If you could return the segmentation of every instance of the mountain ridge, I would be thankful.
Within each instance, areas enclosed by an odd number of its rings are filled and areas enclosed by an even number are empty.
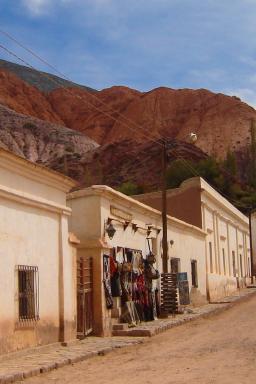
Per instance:
[[[62,78],[53,74],[47,72],[41,71],[36,70],[32,68],[1,59],[0,60],[0,69],[4,69],[11,72],[16,74],[17,76],[30,85],[34,86],[41,91],[46,93],[54,89],[58,88],[57,84],[59,84],[59,87],[74,87],[83,88],[89,91],[94,92],[98,91],[92,88],[82,85],[76,83]]]
[[[177,142],[183,157],[193,156],[193,150],[182,143],[191,131],[199,136],[195,146],[199,152],[195,155],[196,162],[208,155],[222,162],[231,151],[239,169],[238,175],[242,182],[250,156],[250,151],[252,144],[251,122],[256,119],[256,111],[237,97],[212,92],[206,89],[177,89],[162,87],[143,92],[124,86],[115,86],[94,92],[80,87],[74,87],[72,83],[66,83],[67,89],[63,86],[44,92],[20,78],[19,74],[0,68],[0,104],[12,110],[13,114],[22,114],[29,119],[40,119],[39,127],[51,130],[54,124],[61,130],[65,127],[77,132],[77,140],[93,140],[94,146],[88,151],[80,148],[78,152],[74,149],[74,157],[70,151],[60,150],[57,157],[53,159],[49,151],[49,159],[38,159],[32,161],[43,161],[45,165],[74,177],[82,183],[88,173],[92,184],[101,179],[111,185],[117,185],[131,179],[144,185],[148,182],[153,187],[157,187],[153,179],[159,172],[160,165],[156,160],[152,160],[152,167],[157,168],[158,172],[152,171],[152,178],[146,167],[151,167],[148,152],[160,157],[160,148],[154,143],[164,137]],[[97,162],[102,165],[104,178],[94,176],[97,170],[94,166]],[[136,173],[129,158],[138,159]],[[5,130],[4,120],[7,118],[1,114],[2,123],[1,130]],[[18,124],[19,130],[23,129],[14,118],[13,125]],[[45,139],[40,136],[39,141]],[[119,179],[115,172],[120,174]]]

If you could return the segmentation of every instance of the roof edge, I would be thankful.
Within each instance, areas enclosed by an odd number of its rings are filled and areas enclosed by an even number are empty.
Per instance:
[[[161,218],[161,211],[157,210],[126,195],[118,191],[117,191],[110,187],[105,185],[93,185],[90,187],[78,190],[68,193],[67,200],[71,200],[77,198],[81,198],[83,197],[96,195],[101,196],[108,196],[112,198],[116,198],[122,200],[124,200],[140,210],[146,211],[150,212],[156,216]],[[175,222],[177,225],[187,229],[188,230],[192,230],[203,236],[207,234],[205,231],[191,224],[187,223],[172,216],[167,215],[168,221]]]
[[[10,151],[2,148],[0,149],[1,166],[8,169],[13,170],[17,173],[24,176],[39,182],[43,182],[60,190],[67,192],[72,188],[78,185],[78,184],[75,180],[56,171],[50,169],[46,167],[32,162],[22,157],[17,155]],[[12,168],[15,163],[15,169]]]

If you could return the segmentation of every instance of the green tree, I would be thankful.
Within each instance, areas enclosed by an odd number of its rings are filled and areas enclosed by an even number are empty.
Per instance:
[[[236,198],[237,190],[236,182],[237,176],[237,167],[235,154],[228,150],[226,156],[226,158],[220,164],[220,174],[218,178],[216,178],[214,183],[217,187],[221,189],[221,191],[232,198]]]
[[[229,150],[228,149],[225,160],[223,162],[223,166],[224,170],[225,170],[234,177],[238,176],[237,175],[237,166],[235,154]]]
[[[143,193],[143,188],[131,181],[129,181],[121,184],[117,189],[120,192],[124,194],[129,196]]]
[[[176,188],[185,180],[194,176],[193,170],[186,164],[188,164],[188,162],[191,167],[195,167],[193,163],[187,160],[185,164],[183,160],[177,159],[172,162],[167,169],[166,176],[167,189],[168,188]]]
[[[218,163],[213,157],[209,157],[207,158],[202,160],[198,162],[197,166],[196,164],[196,169],[199,175],[210,183],[215,184],[217,178],[219,177],[220,173],[220,168]]]
[[[248,181],[251,186],[255,188],[256,188],[256,123],[254,119],[253,119],[251,123],[251,140],[250,155],[249,174],[249,179]]]

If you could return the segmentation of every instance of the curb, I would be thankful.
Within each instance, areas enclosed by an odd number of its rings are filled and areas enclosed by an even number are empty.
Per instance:
[[[123,331],[123,330],[115,330],[115,336],[126,337],[151,337],[164,332],[170,329],[184,324],[185,323],[201,318],[205,318],[216,315],[226,310],[231,308],[238,303],[248,300],[253,296],[256,295],[256,289],[253,291],[249,291],[245,294],[241,296],[234,297],[230,296],[231,301],[211,303],[207,305],[221,305],[220,307],[214,308],[209,309],[206,313],[197,313],[191,314],[184,318],[176,318],[175,321],[171,322],[166,321],[166,323],[161,325],[150,328],[145,325],[145,328],[136,328],[128,330]]]
[[[84,361],[91,358],[95,356],[104,356],[114,350],[122,347],[123,346],[117,345],[113,345],[115,346],[101,348],[97,351],[81,353],[80,355],[75,356],[68,358],[64,358],[62,357],[54,362],[45,362],[32,369],[22,371],[0,376],[0,384],[6,384],[13,383],[17,381],[21,381],[27,378],[40,375],[40,374],[49,372],[55,369],[57,369],[68,365],[72,365],[78,362]],[[132,341],[128,344],[124,345],[123,347],[129,347],[137,344],[141,344],[145,341],[142,339],[140,340],[136,340]]]

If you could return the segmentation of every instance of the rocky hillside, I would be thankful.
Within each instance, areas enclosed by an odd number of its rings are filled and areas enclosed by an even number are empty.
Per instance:
[[[34,162],[40,163],[51,168],[56,169],[78,180],[84,173],[83,164],[86,162],[87,154],[99,146],[95,142],[79,132],[71,130],[60,125],[49,123],[39,119],[19,114],[8,108],[0,105],[0,146],[13,152]]]
[[[41,76],[40,81],[32,82],[26,78],[22,81],[20,73],[16,68],[11,70],[0,70],[0,103],[11,108],[17,112],[32,116],[51,122],[64,125],[87,135],[101,145],[128,140],[136,141],[142,143],[149,142],[152,137],[158,138],[162,136],[183,140],[189,132],[196,132],[198,136],[197,146],[203,151],[218,158],[223,158],[228,150],[235,152],[243,151],[250,141],[250,122],[252,118],[256,118],[256,111],[236,97],[232,97],[202,89],[196,90],[186,89],[176,90],[168,88],[159,88],[144,93],[125,87],[114,87],[97,92],[88,90],[65,83],[68,88],[59,87],[47,88],[47,93],[41,91],[42,87],[41,83],[48,82],[48,77]]]
[[[105,104],[96,101],[82,91],[77,91],[72,94],[60,89],[54,91],[49,95],[48,99],[54,110],[63,121],[69,126],[85,133],[100,144],[119,142],[123,140],[134,140],[142,143],[162,136],[183,140],[189,132],[196,132],[198,136],[197,146],[203,151],[218,158],[224,158],[227,150],[236,151],[243,150],[250,141],[250,123],[252,118],[256,118],[256,112],[253,108],[242,102],[238,98],[210,92],[206,90],[176,90],[165,88],[160,88],[146,93],[142,93],[123,87],[115,87],[100,91],[97,95]],[[77,98],[77,93],[81,94],[81,103]],[[88,104],[88,100],[96,106],[95,108]],[[122,113],[125,117],[121,117],[118,113]],[[108,116],[101,113],[102,109]],[[118,112],[113,113],[112,108]],[[68,110],[64,107],[68,105]]]
[[[159,173],[161,157],[161,149],[156,143],[162,136],[176,143],[176,156],[197,162],[211,155],[218,160],[224,159],[231,151],[235,156],[238,167],[237,180],[246,184],[248,179],[256,173],[256,166],[250,171],[249,167],[251,138],[250,128],[252,119],[256,119],[256,111],[238,98],[215,93],[202,89],[197,90],[185,89],[177,90],[161,87],[148,92],[142,92],[122,86],[118,86],[98,91],[69,82],[51,75],[36,71],[11,63],[0,60],[0,145],[35,162],[41,163],[75,178],[85,185],[96,183],[105,183],[113,186],[117,186],[127,181],[131,181],[147,190],[159,186]],[[198,140],[195,146],[183,143],[189,132],[197,132]]]
[[[97,92],[94,89],[71,82],[59,77],[52,74],[47,73],[38,71],[28,67],[10,62],[5,60],[0,59],[0,69],[6,70],[16,75],[28,84],[34,86],[41,91],[46,93],[60,87],[77,87],[85,89],[92,92]]]
[[[161,147],[156,143],[147,142],[145,143],[137,143],[133,140],[126,139],[119,142],[104,145],[96,149],[89,153],[84,164],[84,173],[80,180],[84,186],[88,186],[93,183],[100,184],[105,184],[117,187],[128,181],[133,183],[138,186],[144,191],[149,191],[159,188],[162,182],[160,169],[162,160],[161,153]],[[175,140],[172,144],[173,149],[168,152],[169,164],[178,157],[195,162],[205,159],[209,156],[193,145]]]

